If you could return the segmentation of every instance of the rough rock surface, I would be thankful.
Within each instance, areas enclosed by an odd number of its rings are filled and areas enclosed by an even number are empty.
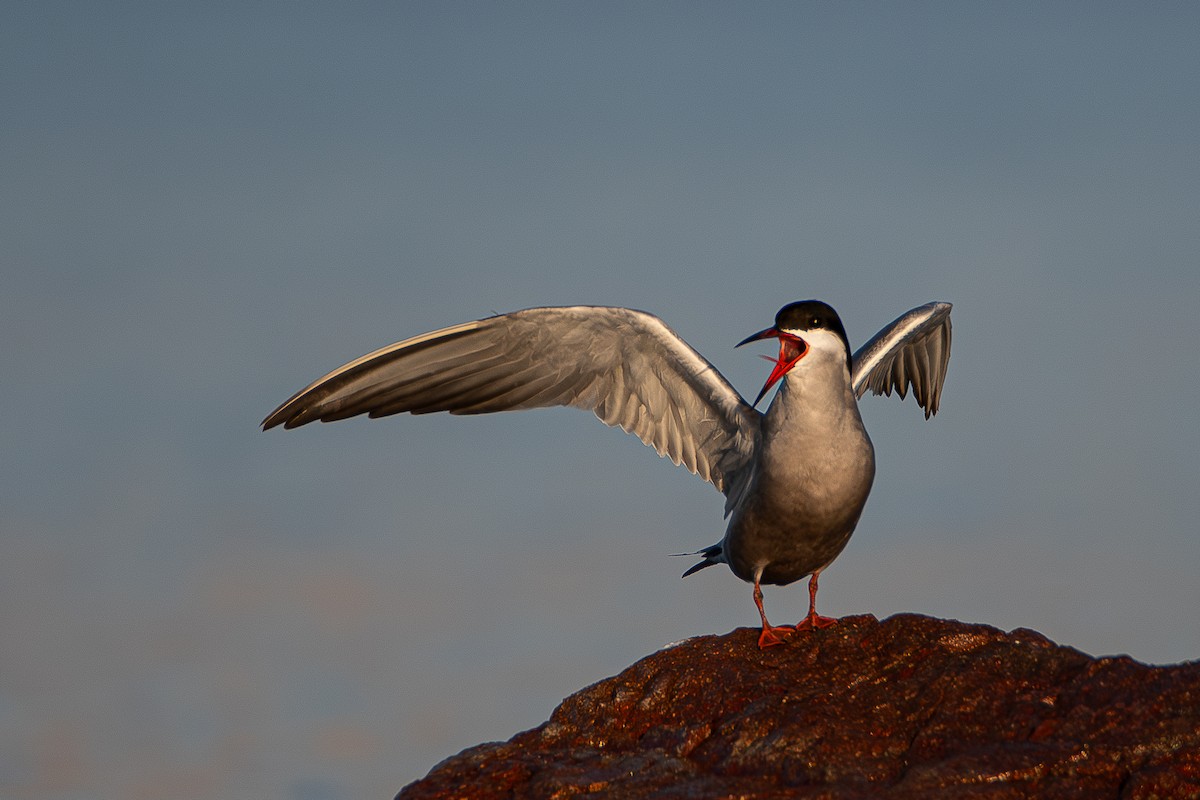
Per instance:
[[[1153,668],[1124,657],[1093,658],[1024,629],[1005,633],[994,628],[901,614],[880,622],[869,616],[845,617],[834,627],[791,638],[787,645],[759,651],[756,630],[739,629],[725,635],[698,637],[653,654],[620,673],[568,697],[545,724],[503,742],[479,745],[441,763],[426,777],[402,789],[398,798],[820,798],[831,800],[878,798],[1200,798],[1200,662]]]

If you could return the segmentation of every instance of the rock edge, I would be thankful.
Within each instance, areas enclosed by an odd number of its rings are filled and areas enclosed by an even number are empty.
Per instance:
[[[871,616],[846,617],[834,627],[795,637],[785,646],[759,651],[754,628],[690,639],[645,657],[619,674],[568,696],[544,724],[504,742],[483,744],[451,757],[397,794],[398,800],[457,798],[822,798],[826,800],[881,798],[1200,798],[1200,661],[1157,668],[1123,657],[1094,658],[1022,628],[1008,633],[986,626],[906,614],[879,621]]]

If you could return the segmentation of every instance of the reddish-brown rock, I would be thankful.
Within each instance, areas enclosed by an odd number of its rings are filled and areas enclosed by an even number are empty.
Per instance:
[[[615,676],[568,697],[545,724],[505,742],[479,745],[441,763],[425,778],[404,788],[397,798],[820,798],[827,800],[882,798],[1200,798],[1200,662],[1153,668],[1124,657],[1095,659],[1027,630],[1011,631],[903,614],[881,622],[870,616],[847,617],[833,627],[796,636],[785,646],[759,651],[756,630],[740,629],[725,635],[698,637],[653,654]]]

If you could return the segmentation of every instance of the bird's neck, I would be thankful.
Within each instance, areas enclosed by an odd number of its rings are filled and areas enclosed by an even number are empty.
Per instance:
[[[767,428],[811,429],[826,428],[847,414],[858,417],[857,403],[852,390],[845,359],[837,354],[818,352],[808,355],[786,376],[766,415]]]

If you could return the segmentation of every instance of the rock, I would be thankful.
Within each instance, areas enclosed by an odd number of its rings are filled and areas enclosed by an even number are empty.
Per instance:
[[[881,798],[1200,798],[1200,661],[1166,667],[1145,666],[1127,657],[1094,658],[1022,629],[1006,633],[990,627],[900,614],[880,622],[870,616],[846,617],[830,628],[793,637],[785,646],[759,651],[756,628],[691,639],[648,656],[618,675],[569,696],[543,725],[504,742],[479,745],[445,761],[397,795],[404,800],[443,798],[808,798],[830,800]]]

